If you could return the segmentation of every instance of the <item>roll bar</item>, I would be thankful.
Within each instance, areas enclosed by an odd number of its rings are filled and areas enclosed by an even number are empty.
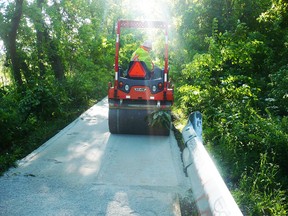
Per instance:
[[[164,61],[165,59],[164,72],[164,87],[165,91],[167,87],[168,67],[168,25],[166,22],[160,21],[142,21],[122,20],[118,20],[116,28],[117,35],[116,36],[116,45],[115,60],[115,64],[114,68],[115,72],[115,83],[114,87],[117,88],[118,82],[119,62],[119,56],[120,40],[121,28],[153,28],[164,29],[165,31],[165,54]]]

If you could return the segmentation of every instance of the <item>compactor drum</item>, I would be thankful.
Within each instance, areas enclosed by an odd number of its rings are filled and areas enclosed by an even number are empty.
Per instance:
[[[169,135],[171,122],[170,123],[171,107],[174,99],[173,94],[173,88],[170,88],[170,84],[168,80],[168,28],[166,22],[154,21],[135,21],[119,20],[117,24],[116,52],[115,57],[115,74],[114,85],[110,84],[108,92],[109,104],[109,129],[111,133],[118,134],[142,134],[165,135]],[[140,61],[131,61],[128,67],[126,74],[124,76],[122,70],[119,66],[119,61],[120,38],[121,28],[158,28],[164,30],[165,46],[165,53],[164,57],[165,64],[163,70],[155,70],[151,73],[147,68],[144,62]],[[159,120],[158,118],[164,118]],[[156,124],[152,123],[159,122]]]

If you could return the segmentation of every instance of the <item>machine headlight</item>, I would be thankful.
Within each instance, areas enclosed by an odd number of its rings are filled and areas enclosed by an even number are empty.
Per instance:
[[[127,83],[124,88],[125,88],[125,91],[129,91],[129,85]]]
[[[155,92],[156,92],[157,88],[154,84],[152,87],[152,91]]]

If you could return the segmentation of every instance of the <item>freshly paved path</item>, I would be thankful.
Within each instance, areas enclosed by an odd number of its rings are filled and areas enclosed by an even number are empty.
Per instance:
[[[106,98],[84,113],[73,122],[35,151],[19,162],[19,166],[6,172],[0,179],[0,215],[10,216],[29,215],[41,216],[46,215],[124,215],[143,215],[147,216],[158,215],[180,215],[178,196],[182,194],[187,190],[186,181],[183,171],[179,150],[173,133],[167,136],[110,135],[108,128],[108,106]]]

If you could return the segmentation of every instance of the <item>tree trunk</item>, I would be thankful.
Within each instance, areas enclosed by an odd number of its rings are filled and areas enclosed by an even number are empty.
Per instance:
[[[59,48],[57,45],[57,41],[49,36],[49,34],[46,30],[45,33],[45,38],[47,42],[49,45],[48,49],[49,61],[51,62],[52,70],[53,68],[55,78],[59,81],[61,81],[65,79],[65,68],[63,62],[62,56],[60,55]],[[54,3],[57,11],[59,15],[61,14],[59,6],[59,3],[58,3],[54,0]]]
[[[44,0],[37,0],[37,5],[39,12],[40,17],[37,17],[36,19],[36,23],[40,25],[41,27],[37,29],[36,28],[37,44],[37,48],[38,62],[40,77],[44,77],[46,72],[46,70],[44,64],[43,65],[44,59],[44,52],[43,48],[44,44],[44,29],[45,29],[43,21],[42,10],[42,5],[44,2]]]
[[[17,34],[17,30],[18,30],[22,14],[23,2],[23,0],[16,0],[16,5],[15,9],[11,22],[11,28],[8,34],[7,43],[8,41],[8,49],[9,55],[11,59],[13,72],[13,76],[17,85],[21,86],[23,83],[21,75],[20,67],[21,69],[21,63],[19,55],[17,53],[16,42]]]
[[[44,32],[45,35],[45,39],[48,43],[49,44],[48,49],[48,57],[51,64],[52,68],[53,69],[55,78],[59,81],[61,81],[65,79],[64,68],[61,55],[59,55],[59,50],[56,43],[53,39],[51,39],[47,31]]]

